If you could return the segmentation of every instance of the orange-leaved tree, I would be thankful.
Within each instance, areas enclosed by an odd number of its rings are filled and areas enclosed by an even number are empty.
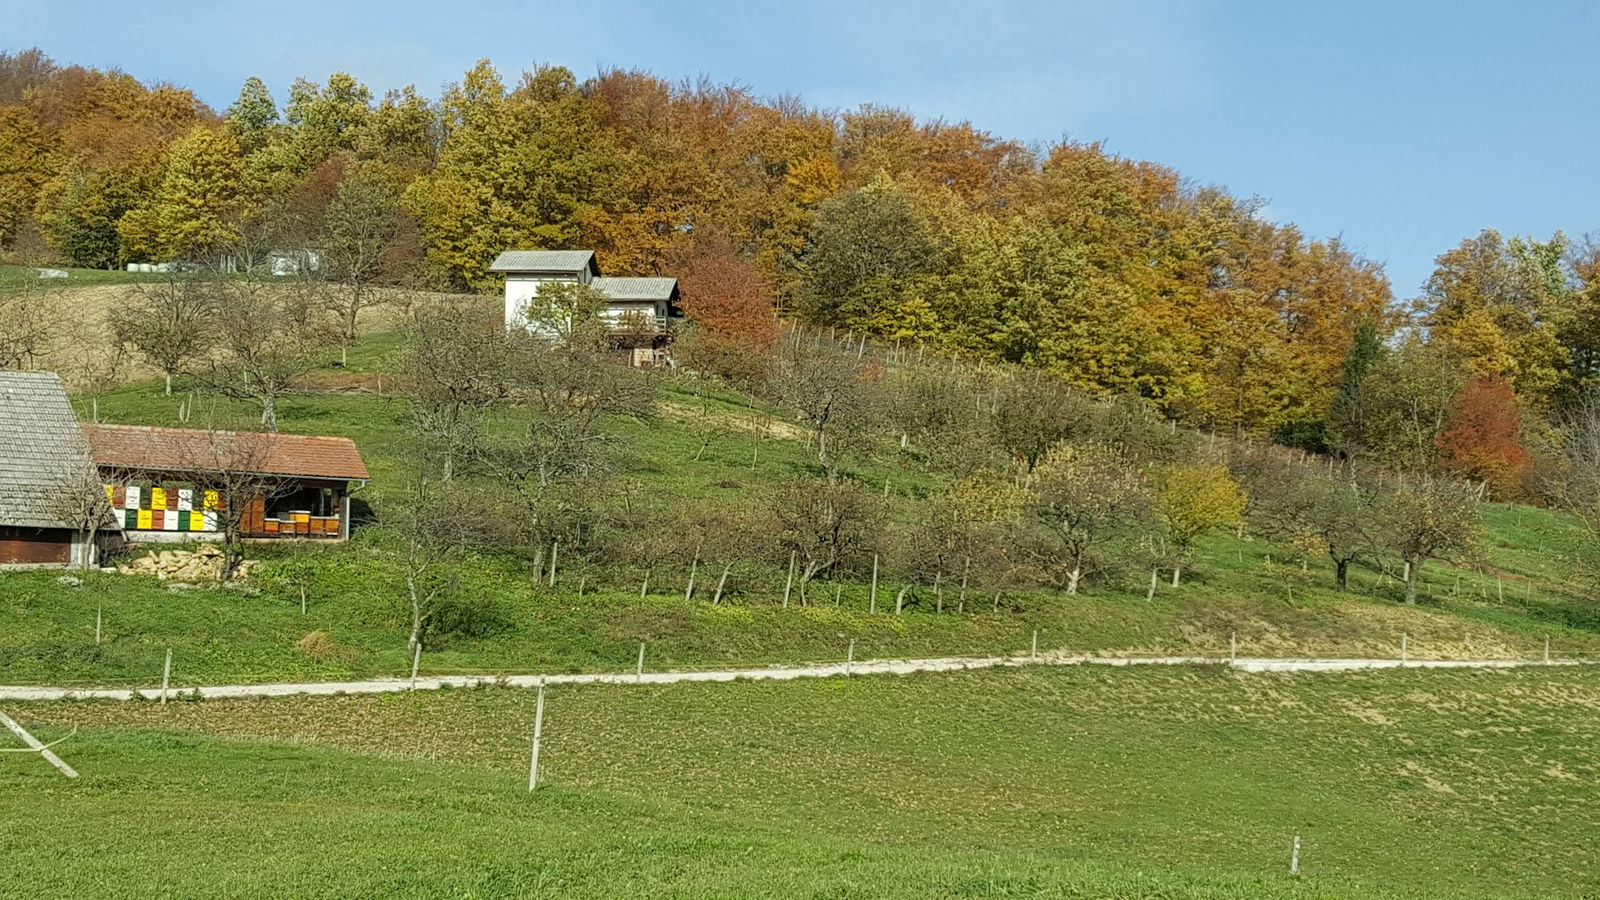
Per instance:
[[[1522,427],[1517,408],[1517,398],[1506,379],[1495,377],[1473,379],[1466,384],[1454,408],[1449,425],[1435,439],[1441,466],[1456,473],[1485,482],[1496,496],[1509,497],[1517,494],[1525,480],[1531,460],[1521,438]]]
[[[681,343],[679,356],[692,368],[737,380],[760,380],[766,373],[775,354],[779,330],[773,306],[771,285],[754,264],[737,256],[729,247],[705,246],[687,260],[679,278],[684,310],[693,328]]]

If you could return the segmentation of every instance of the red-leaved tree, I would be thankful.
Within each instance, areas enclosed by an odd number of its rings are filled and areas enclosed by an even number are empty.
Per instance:
[[[753,264],[739,257],[728,247],[702,247],[687,260],[679,277],[683,309],[692,327],[678,345],[678,356],[690,368],[737,380],[753,381],[764,379],[774,358],[779,335],[770,283]]]
[[[1516,396],[1508,383],[1502,378],[1479,378],[1467,383],[1456,403],[1448,426],[1436,439],[1440,465],[1446,469],[1487,483],[1497,497],[1511,497],[1520,491],[1529,468],[1530,455],[1523,444]]]

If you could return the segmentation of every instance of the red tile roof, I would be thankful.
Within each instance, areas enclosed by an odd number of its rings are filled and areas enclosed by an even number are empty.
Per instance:
[[[349,438],[196,430],[124,425],[84,424],[80,426],[88,439],[94,460],[98,466],[140,470],[197,471],[232,469],[270,475],[295,476],[342,480],[367,480],[371,477],[356,447]]]

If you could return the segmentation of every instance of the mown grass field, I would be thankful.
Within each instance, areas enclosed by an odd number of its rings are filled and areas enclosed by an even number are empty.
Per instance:
[[[1207,669],[1109,670],[1084,667],[793,682],[551,688],[547,703],[540,792],[525,793],[534,693],[500,689],[374,696],[201,702],[16,704],[10,711],[48,740],[82,729],[58,748],[84,775],[70,783],[32,755],[0,755],[0,838],[8,850],[0,894],[72,896],[1135,897],[1581,897],[1600,890],[1591,854],[1600,814],[1592,800],[1600,769],[1600,672],[1587,669],[1248,676]],[[1302,876],[1287,876],[1290,841],[1302,836]]]
[[[1459,567],[1433,563],[1424,572],[1421,605],[1405,609],[1394,574],[1358,567],[1350,594],[1336,593],[1327,561],[1266,541],[1213,533],[1202,542],[1195,567],[1177,589],[1164,583],[1147,602],[1148,574],[1135,572],[1072,597],[1045,590],[993,592],[975,585],[963,606],[947,583],[945,612],[935,612],[928,584],[918,585],[906,614],[892,615],[893,598],[904,581],[886,576],[873,614],[864,576],[821,586],[809,608],[780,608],[785,575],[780,564],[744,563],[734,572],[725,604],[708,603],[717,566],[702,567],[697,595],[686,600],[687,560],[649,571],[650,589],[639,598],[645,570],[565,558],[556,587],[536,584],[527,560],[513,553],[476,555],[462,574],[462,594],[485,606],[488,629],[431,644],[422,661],[423,672],[536,672],[631,669],[640,642],[646,642],[650,667],[733,666],[839,659],[852,639],[860,658],[1010,653],[1026,649],[1037,630],[1041,648],[1079,652],[1225,654],[1232,634],[1243,654],[1396,656],[1404,633],[1413,657],[1540,657],[1547,638],[1556,656],[1600,655],[1600,612],[1586,576],[1587,538],[1571,520],[1544,509],[1487,505],[1486,538],[1477,556]],[[361,529],[345,546],[258,546],[268,562],[266,577],[240,590],[171,588],[151,578],[88,573],[79,587],[62,586],[53,572],[0,574],[0,683],[147,684],[158,678],[166,647],[175,649],[174,682],[184,684],[364,677],[407,673],[406,613],[397,548],[382,528]],[[611,481],[609,503],[759,505],[769,486],[816,473],[800,431],[781,420],[770,423],[737,394],[669,378],[662,383],[662,414],[650,421],[621,420],[612,425],[628,442],[621,470]],[[375,376],[359,390],[304,394],[285,400],[279,418],[285,431],[352,436],[375,476],[357,504],[371,516],[401,484],[406,445],[404,398],[375,392]],[[76,397],[81,417],[140,424],[175,425],[180,402],[226,421],[249,417],[242,405],[140,382]],[[946,481],[917,456],[890,446],[850,458],[847,474],[879,490],[886,479],[894,515],[911,520]],[[357,378],[392,370],[396,336],[379,332],[351,351],[346,372]],[[326,636],[314,654],[296,646],[313,631]],[[105,624],[102,644],[93,642],[97,612]],[[305,583],[309,609],[300,612],[300,584]]]

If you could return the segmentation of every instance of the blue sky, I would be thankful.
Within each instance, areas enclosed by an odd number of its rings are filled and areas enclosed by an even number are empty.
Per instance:
[[[167,80],[190,87],[219,109],[228,105],[246,75],[261,75],[281,101],[292,78],[348,70],[378,90],[413,83],[431,96],[484,56],[509,73],[538,61],[565,64],[582,76],[609,65],[742,82],[760,95],[797,94],[816,105],[844,109],[868,102],[905,107],[920,116],[965,120],[1001,135],[1033,141],[1102,139],[1113,152],[1171,164],[1196,181],[1267,199],[1272,218],[1297,222],[1315,236],[1338,235],[1387,267],[1400,298],[1414,296],[1435,255],[1483,227],[1542,236],[1600,229],[1600,182],[1589,165],[1600,139],[1593,98],[1600,58],[1594,51],[1600,4],[1569,2],[1223,2],[1219,0],[1003,0],[999,2],[648,2],[617,0],[590,3],[358,2],[279,0],[270,3],[94,2],[5,0],[0,47],[39,46],[58,60],[122,68],[145,80]]]

